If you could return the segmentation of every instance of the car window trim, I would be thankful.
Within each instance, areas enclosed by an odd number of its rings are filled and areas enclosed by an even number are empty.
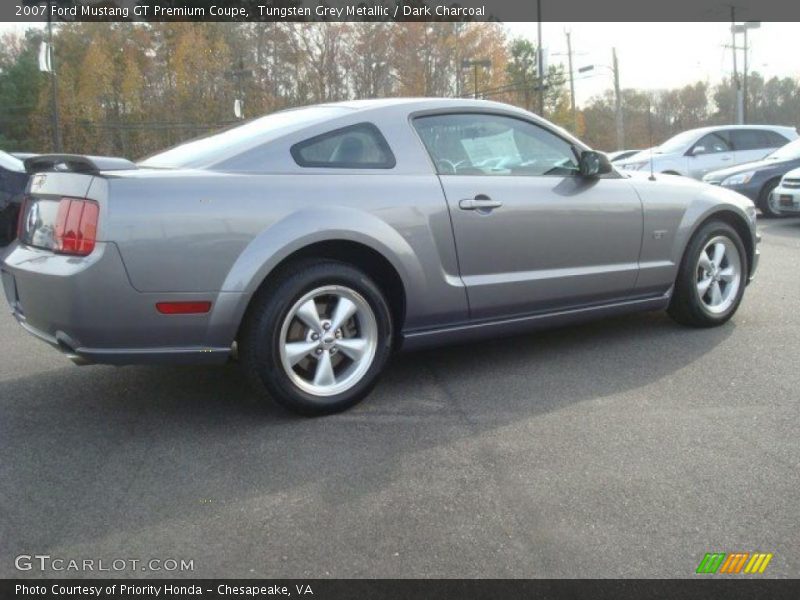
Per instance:
[[[295,163],[302,168],[354,169],[365,170],[382,170],[393,169],[396,165],[396,159],[386,139],[378,127],[372,122],[365,121],[340,127],[297,142],[290,147],[290,153]],[[386,162],[378,163],[341,162],[334,163],[323,161],[307,161],[300,156],[300,152],[307,146],[341,134],[342,132],[356,128],[367,129],[373,133],[380,149],[387,157]]]

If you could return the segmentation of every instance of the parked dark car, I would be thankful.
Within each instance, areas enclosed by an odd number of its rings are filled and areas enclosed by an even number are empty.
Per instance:
[[[0,150],[0,247],[6,247],[15,237],[17,220],[28,177],[22,161]]]
[[[800,138],[776,150],[760,160],[739,165],[711,172],[702,179],[706,182],[726,187],[744,195],[751,199],[761,210],[765,216],[774,217],[785,216],[775,204],[771,193],[780,182],[783,175],[792,170],[800,167]]]

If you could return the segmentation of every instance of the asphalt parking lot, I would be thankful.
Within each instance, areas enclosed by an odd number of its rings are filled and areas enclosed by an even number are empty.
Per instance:
[[[682,328],[660,313],[636,315],[511,339],[398,356],[372,397],[346,414],[308,421],[256,403],[236,365],[215,368],[73,367],[66,358],[25,334],[6,313],[0,320],[0,577],[41,576],[37,571],[21,573],[13,566],[18,554],[43,554],[70,559],[193,559],[194,571],[175,575],[207,577],[691,577],[705,552],[761,551],[775,553],[766,576],[798,576],[800,566],[800,219],[762,222],[762,263],[734,321],[713,331]],[[117,575],[152,576],[164,573],[122,571]]]

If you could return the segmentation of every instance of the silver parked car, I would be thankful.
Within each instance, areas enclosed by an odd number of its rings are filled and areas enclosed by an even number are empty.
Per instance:
[[[25,161],[33,175],[18,237],[2,261],[2,280],[13,314],[25,329],[82,363],[222,363],[236,352],[252,382],[291,410],[306,414],[330,413],[349,407],[367,395],[393,350],[498,336],[632,311],[666,309],[679,322],[702,327],[722,324],[735,313],[758,260],[754,205],[738,193],[686,179],[620,175],[606,159],[560,129],[523,110],[494,102],[446,99],[397,99],[321,105],[275,113],[219,134],[181,145],[136,164],[120,159],[74,156],[37,156]]]
[[[775,212],[781,215],[796,215],[800,214],[800,168],[789,171],[785,174],[776,188],[771,193],[770,204]]]
[[[685,176],[700,179],[709,172],[761,159],[773,151],[798,138],[797,130],[791,127],[763,125],[732,125],[699,128],[683,132],[671,138],[659,146],[636,154],[613,164],[622,169],[648,171],[652,168],[654,172]]]

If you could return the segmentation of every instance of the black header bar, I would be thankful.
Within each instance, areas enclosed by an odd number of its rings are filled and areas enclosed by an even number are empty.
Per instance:
[[[0,22],[46,21],[48,16],[57,21],[247,21],[253,22],[356,21],[484,21],[529,22],[537,20],[537,0],[49,0],[4,0],[0,4]],[[541,20],[579,22],[730,21],[732,5],[738,21],[800,21],[800,2],[782,0],[541,0]]]

